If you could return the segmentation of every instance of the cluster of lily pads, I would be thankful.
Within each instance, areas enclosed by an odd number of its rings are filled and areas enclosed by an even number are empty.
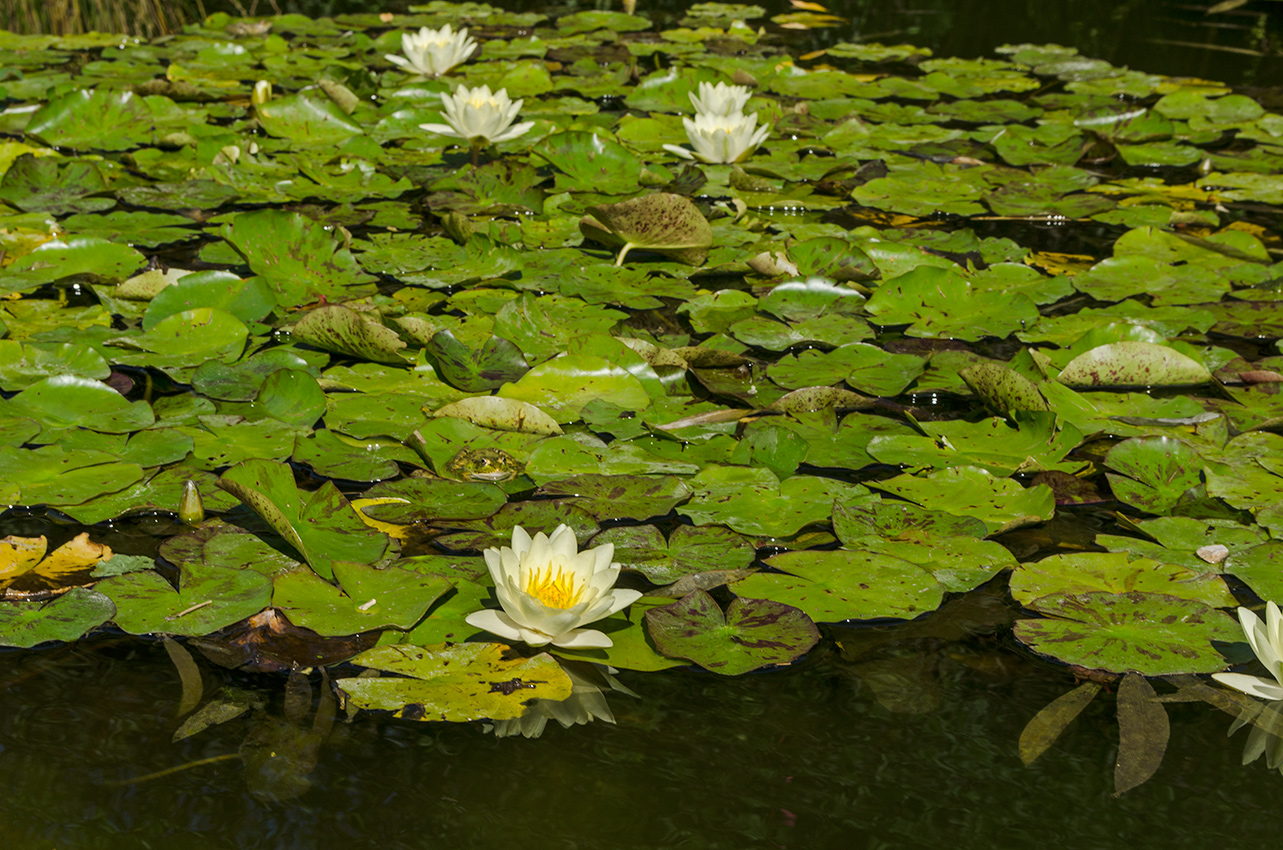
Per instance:
[[[1241,602],[1282,597],[1283,461],[1278,248],[1273,205],[1283,202],[1283,117],[1215,82],[1145,75],[1053,46],[1013,45],[987,60],[936,59],[920,47],[841,43],[799,59],[756,7],[698,3],[676,28],[658,32],[640,15],[589,11],[556,18],[436,1],[409,14],[236,20],[221,14],[155,43],[102,34],[0,38],[0,503],[68,518],[89,528],[68,552],[15,536],[0,544],[0,644],[73,640],[108,623],[129,634],[184,636],[227,664],[282,668],[352,662],[367,672],[337,680],[348,704],[423,719],[510,718],[597,688],[547,654],[512,653],[494,639],[552,645],[558,658],[646,671],[690,664],[730,675],[801,659],[821,638],[816,624],[912,619],[1009,571],[1017,639],[1036,653],[1091,670],[1152,677],[1223,672],[1242,634],[1229,612]],[[609,572],[622,565],[619,591],[593,585],[594,639],[580,640],[492,583],[506,576],[552,609],[579,605],[579,584],[497,569],[524,542]],[[159,557],[109,555],[93,542],[99,524],[180,509],[185,485],[204,497],[182,510],[191,527],[160,542]],[[1074,550],[1039,543],[1038,532],[1077,514],[1100,528]],[[494,134],[459,131],[478,89],[507,120]],[[450,42],[457,64],[424,60],[444,27],[467,28],[476,52]],[[730,155],[696,139],[716,119],[748,139]],[[565,534],[600,553],[574,556]],[[699,165],[673,151],[694,143]]]

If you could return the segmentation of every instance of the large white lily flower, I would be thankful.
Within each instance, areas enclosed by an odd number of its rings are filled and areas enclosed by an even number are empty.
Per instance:
[[[467,615],[467,623],[509,640],[522,641],[533,647],[550,644],[569,649],[604,648],[612,646],[611,638],[599,631],[579,628],[625,608],[641,596],[639,591],[612,588],[620,573],[620,564],[612,562],[614,547],[611,543],[580,552],[572,528],[560,524],[549,537],[540,531],[532,538],[522,527],[513,528],[512,547],[490,548],[483,552],[502,610],[487,609]]]
[[[706,163],[731,163],[740,161],[750,155],[769,135],[770,125],[765,125],[756,129],[757,114],[716,115],[697,113],[694,119],[683,118],[689,141],[694,149],[694,153],[677,145],[664,144],[665,149],[686,159],[698,159]]]
[[[408,71],[429,77],[439,76],[465,61],[476,50],[477,42],[469,37],[466,27],[454,33],[447,23],[440,31],[422,27],[418,33],[403,33],[402,44],[405,57],[388,54],[384,58]]]
[[[747,86],[729,85],[721,81],[715,85],[702,81],[698,87],[698,95],[690,93],[689,98],[697,114],[728,116],[740,115],[752,94]]]
[[[534,122],[525,122],[511,126],[521,108],[523,100],[512,101],[504,88],[492,94],[487,84],[472,90],[460,84],[453,95],[441,93],[447,125],[439,124],[420,124],[420,128],[431,132],[474,142],[481,139],[486,145],[503,142],[520,137],[534,126]]]
[[[1232,673],[1213,673],[1214,679],[1252,696],[1270,700],[1283,700],[1283,618],[1277,605],[1271,601],[1266,605],[1266,619],[1264,623],[1249,609],[1242,607],[1238,608],[1238,617],[1247,640],[1257,657],[1273,677],[1274,681],[1251,675]]]

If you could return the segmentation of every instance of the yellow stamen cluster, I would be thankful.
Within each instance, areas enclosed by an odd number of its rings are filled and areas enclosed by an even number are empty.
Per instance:
[[[543,569],[531,570],[524,589],[527,594],[539,600],[550,607],[561,609],[571,608],[578,602],[582,593],[582,587],[577,584],[574,572],[566,572],[559,564],[554,574],[554,569],[551,565]]]

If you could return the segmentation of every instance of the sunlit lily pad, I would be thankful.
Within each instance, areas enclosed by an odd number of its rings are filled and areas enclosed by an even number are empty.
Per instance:
[[[271,604],[271,580],[254,570],[216,567],[195,563],[185,565],[181,572],[178,591],[157,573],[151,571],[135,572],[106,579],[96,587],[116,605],[116,613],[112,619],[123,630],[132,634],[204,635],[257,613]]]
[[[530,659],[509,652],[505,645],[489,643],[470,643],[438,648],[411,646],[384,646],[369,650],[351,659],[354,664],[397,675],[395,677],[337,679],[336,684],[352,707],[390,711],[397,717],[412,720],[446,720],[458,722],[487,718],[500,719],[520,717],[531,699],[563,700],[570,695],[571,681],[552,656],[542,653]]]
[[[1225,658],[1212,643],[1230,643],[1241,639],[1241,628],[1228,614],[1199,602],[1153,593],[1132,592],[1122,593],[1090,592],[1043,597],[1037,608],[1049,618],[1018,620],[1014,627],[1016,638],[1036,651],[1069,664],[1121,673],[1133,670],[1147,676],[1216,672],[1227,668]]]
[[[936,471],[924,476],[903,475],[887,480],[869,482],[869,486],[894,494],[932,510],[939,510],[961,516],[973,516],[985,522],[991,534],[1050,519],[1054,512],[1054,496],[1050,487],[1043,485],[1025,488],[1013,480],[996,477],[978,467],[960,466]]]
[[[430,578],[394,565],[379,569],[351,562],[334,562],[334,574],[340,586],[336,587],[309,571],[299,571],[276,577],[273,583],[272,604],[289,618],[291,622],[325,635],[347,635],[388,627],[408,629],[420,620],[431,605],[453,585],[444,578]]]
[[[843,550],[788,552],[768,558],[767,564],[785,574],[759,573],[733,583],[730,588],[740,595],[777,601],[796,607],[816,622],[834,622],[853,619],[912,618],[937,608],[944,599],[944,589],[920,566],[891,555]]]
[[[1010,583],[1012,595],[1021,603],[1028,605],[1043,597],[1061,593],[1078,594],[1096,591],[1157,593],[1199,602],[1210,607],[1232,607],[1235,602],[1224,582],[1211,565],[1204,564],[1206,570],[1192,570],[1176,564],[1165,564],[1145,558],[1130,560],[1125,553],[1086,552],[1052,556],[1033,563],[1023,564],[1014,571]]]

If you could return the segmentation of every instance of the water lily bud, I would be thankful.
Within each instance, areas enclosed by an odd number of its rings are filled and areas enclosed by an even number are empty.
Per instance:
[[[184,485],[183,493],[180,501],[179,512],[179,520],[186,525],[197,525],[203,521],[205,517],[204,505],[198,487],[194,481],[188,479]]]
[[[251,101],[254,105],[260,105],[265,103],[271,99],[273,91],[271,83],[265,80],[258,80],[254,86]]]

